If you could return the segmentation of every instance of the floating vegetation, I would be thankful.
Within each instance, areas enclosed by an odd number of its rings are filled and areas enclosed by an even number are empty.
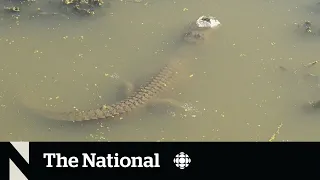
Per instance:
[[[62,0],[62,6],[66,6],[64,7],[68,9],[70,8],[75,13],[82,16],[85,15],[94,15],[95,13],[95,9],[98,7],[100,7],[105,3],[101,0]]]
[[[275,140],[277,135],[281,134],[280,133],[280,129],[282,128],[283,124],[282,122],[277,128],[277,131],[273,134],[269,140],[269,142],[271,142]]]
[[[320,35],[320,31],[319,28],[315,27],[315,25],[310,21],[305,21],[302,23],[294,23],[297,27],[296,31],[299,32],[304,35],[306,34],[307,35],[319,36]]]
[[[7,7],[5,5],[4,10],[9,12],[14,13],[20,12],[20,7],[13,6]]]
[[[76,15],[81,17],[86,16],[90,16],[95,15],[96,10],[104,5],[104,1],[102,0],[61,0],[58,5],[51,2],[47,4],[54,8],[52,9],[57,9],[54,13],[47,12],[39,8],[34,8],[32,3],[36,1],[34,0],[23,0],[16,2],[11,2],[10,0],[10,5],[4,7],[3,9],[4,13],[9,15],[16,16],[17,13],[19,15],[17,16],[32,18],[43,15],[55,15],[70,16],[71,14]],[[34,11],[36,12],[32,12],[33,9],[38,9]],[[24,13],[22,14],[19,13],[23,11]],[[28,9],[30,7],[31,11]],[[27,13],[30,11],[32,13]]]

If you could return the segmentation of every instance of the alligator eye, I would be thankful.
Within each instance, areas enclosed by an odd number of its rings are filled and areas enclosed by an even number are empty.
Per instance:
[[[205,17],[201,19],[204,21],[209,22],[210,22],[210,18]]]

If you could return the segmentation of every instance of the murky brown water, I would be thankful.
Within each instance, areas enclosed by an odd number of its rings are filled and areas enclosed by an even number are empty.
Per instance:
[[[0,73],[0,140],[13,140],[36,141],[40,140],[77,141],[91,140],[114,141],[267,141],[297,141],[320,140],[320,133],[318,129],[320,125],[320,113],[307,113],[302,110],[301,106],[311,100],[320,99],[320,92],[315,81],[303,78],[303,73],[280,72],[278,66],[284,66],[289,69],[297,69],[310,62],[318,60],[320,37],[306,37],[294,31],[296,27],[293,23],[309,20],[319,25],[320,7],[315,6],[316,1],[282,0],[284,1],[252,0],[235,1],[231,0],[146,0],[142,3],[136,3],[113,0],[110,7],[104,9],[94,18],[68,20],[63,16],[24,19],[20,17],[19,24],[4,17],[0,25],[0,46],[1,50]],[[165,109],[165,113],[147,111],[142,108],[121,119],[117,118],[106,121],[80,124],[60,122],[44,119],[28,111],[24,106],[65,111],[75,107],[83,109],[94,108],[107,102],[116,102],[117,89],[123,81],[143,82],[160,69],[175,55],[176,42],[185,24],[207,14],[215,16],[223,23],[212,39],[208,39],[205,45],[188,52],[189,60],[185,69],[187,73],[171,86],[174,87],[160,97],[173,98],[185,104],[191,111],[183,112],[173,109]],[[32,5],[35,11],[38,7],[49,12],[55,12],[56,0],[51,7],[44,1]],[[311,68],[308,72],[320,75],[320,65]]]

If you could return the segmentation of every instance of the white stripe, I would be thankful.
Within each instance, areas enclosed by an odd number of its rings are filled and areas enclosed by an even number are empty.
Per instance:
[[[25,176],[20,170],[14,163],[11,159],[10,161],[10,175],[9,180],[28,180]]]

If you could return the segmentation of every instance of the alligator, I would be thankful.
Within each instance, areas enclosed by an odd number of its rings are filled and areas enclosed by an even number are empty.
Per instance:
[[[177,74],[175,70],[180,63],[180,59],[173,58],[175,59],[170,61],[158,74],[150,79],[150,81],[140,88],[130,96],[123,100],[114,104],[110,105],[104,105],[100,108],[88,110],[75,110],[68,112],[54,112],[44,111],[38,112],[43,116],[47,118],[55,120],[78,121],[84,121],[102,119],[112,118],[129,112],[136,108],[147,104],[153,98],[165,89],[172,79]],[[197,21],[190,24],[188,30],[183,33],[182,44],[197,44],[205,39],[213,30],[220,25],[220,22],[213,17],[201,16]]]

